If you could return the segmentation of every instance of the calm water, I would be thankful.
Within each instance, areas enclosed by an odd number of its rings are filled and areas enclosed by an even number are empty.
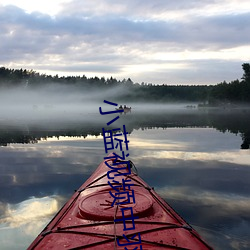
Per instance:
[[[191,110],[169,107],[163,107],[156,110],[141,110],[137,107],[131,114],[123,115],[114,123],[114,127],[119,127],[124,123],[129,133],[129,148],[130,158],[135,164],[141,177],[150,185],[180,214],[216,249],[250,249],[250,152],[249,148],[250,134],[250,114],[248,110]],[[16,120],[10,119],[0,120],[0,179],[0,239],[1,249],[25,249],[78,187],[88,178],[102,160],[105,154],[101,129],[110,118],[92,113],[84,115],[84,119],[80,116],[60,120],[51,118],[45,119]]]

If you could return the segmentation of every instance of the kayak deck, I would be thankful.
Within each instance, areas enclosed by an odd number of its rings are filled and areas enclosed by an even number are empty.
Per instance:
[[[189,249],[195,250],[202,249],[212,249],[187,222],[176,213],[170,205],[166,203],[163,199],[134,172],[130,170],[128,164],[121,162],[115,167],[119,168],[118,174],[115,178],[114,188],[107,182],[111,181],[114,174],[107,165],[113,166],[114,159],[109,159],[102,162],[97,169],[87,181],[76,191],[72,197],[63,207],[33,242],[28,249],[117,249]],[[117,205],[114,201],[114,189],[122,189],[121,188],[126,182],[128,195],[127,203]],[[129,241],[131,245],[126,245]],[[133,203],[129,198],[133,199]]]

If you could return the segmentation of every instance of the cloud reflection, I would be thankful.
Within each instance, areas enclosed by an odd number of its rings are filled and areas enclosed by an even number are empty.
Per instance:
[[[215,216],[222,215],[234,214],[234,216],[239,216],[242,214],[249,214],[250,208],[250,198],[244,196],[233,194],[228,194],[219,192],[215,192],[203,191],[199,189],[195,190],[193,188],[185,187],[180,187],[174,186],[176,187],[165,187],[157,188],[157,192],[166,200],[173,199],[188,203],[198,204],[201,206],[211,206],[209,207],[215,206],[220,207]]]
[[[217,231],[215,235],[207,242],[212,242],[221,247],[214,249],[244,249],[243,242],[250,237],[249,210],[250,212],[249,186],[250,168],[247,167],[250,160],[248,151],[235,150],[235,145],[240,141],[240,137],[227,133],[222,133],[213,129],[196,128],[188,129],[173,128],[167,129],[134,130],[129,136],[130,144],[129,150],[131,158],[137,167],[140,176],[150,185],[155,187],[156,191],[180,213],[186,220],[192,224]],[[3,148],[0,154],[1,179],[0,186],[1,190],[0,199],[5,202],[0,205],[0,222],[1,228],[0,241],[9,247],[14,234],[16,242],[15,246],[11,245],[10,249],[24,249],[24,245],[17,244],[26,240],[26,247],[31,242],[49,220],[52,213],[58,210],[58,197],[51,194],[59,194],[68,199],[74,189],[78,188],[94,171],[105,155],[102,137],[96,138],[62,138],[58,140],[54,138],[42,141],[34,145],[27,145],[13,144],[7,148]],[[218,239],[219,243],[216,243],[216,238],[221,231],[226,236]],[[26,199],[32,195],[41,198]],[[235,240],[236,237],[243,237],[243,240]],[[248,241],[245,246],[249,246]]]
[[[0,219],[0,224],[4,224],[4,225],[12,228],[19,227],[23,225],[27,226],[25,230],[26,234],[34,234],[32,227],[37,224],[33,222],[41,221],[44,218],[46,218],[52,215],[59,210],[59,204],[56,197],[50,196],[52,197],[35,198],[31,198],[15,205],[11,204],[7,204],[4,217]]]
[[[34,197],[16,204],[0,204],[0,211],[4,213],[0,218],[0,235],[1,249],[25,249],[34,239],[42,230],[45,226],[52,218],[62,205],[63,199],[58,196],[45,196],[47,197],[37,198]]]
[[[250,226],[249,222],[250,218],[249,214],[250,208],[250,198],[234,194],[219,192],[211,192],[199,189],[195,189],[188,187],[167,187],[157,188],[156,191],[168,202],[173,206],[175,210],[181,214],[188,222],[192,224],[208,243],[209,241],[215,249],[249,249],[250,245]]]
[[[139,160],[143,159],[152,162],[164,159],[165,161],[168,160],[200,161],[205,162],[215,161],[228,163],[239,164],[246,166],[249,166],[250,156],[248,151],[239,150],[235,150],[234,145],[241,143],[241,138],[230,133],[229,132],[223,133],[211,128],[169,128],[165,129],[150,129],[150,131],[136,130],[131,134],[130,145],[134,160],[138,159]],[[167,168],[166,163],[161,167]]]
[[[190,160],[209,161],[216,161],[225,162],[249,166],[250,158],[249,152],[245,151],[237,150],[235,150],[230,152],[230,151],[210,152],[188,152],[172,151],[168,151],[154,152],[153,157],[160,159],[164,158],[167,159],[182,159],[186,161]]]

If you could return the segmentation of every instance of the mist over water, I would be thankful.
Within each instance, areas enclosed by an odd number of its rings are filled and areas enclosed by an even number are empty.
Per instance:
[[[5,89],[0,92],[0,105],[1,119],[18,119],[27,120],[60,119],[65,118],[68,116],[72,116],[78,118],[89,113],[96,111],[97,106],[94,102],[93,94],[80,93],[76,90],[65,87],[53,86],[54,87],[41,88],[32,90],[30,89]]]
[[[129,94],[128,90],[123,87],[116,87],[111,90],[84,90],[69,86],[52,84],[53,85],[32,89],[23,87],[23,88],[0,89],[0,119],[1,123],[10,121],[15,123],[22,122],[32,123],[50,121],[48,122],[65,120],[65,122],[70,120],[98,122],[102,119],[99,110],[101,106],[103,111],[110,111],[115,110],[116,107],[103,103],[104,100],[115,102],[119,105],[131,107],[133,112],[147,113],[151,111],[160,112],[184,110],[187,104],[182,103],[168,104],[164,104],[129,102],[129,99],[126,103],[123,101],[117,103],[118,96],[125,93]]]
[[[249,196],[249,150],[240,150],[243,143],[246,149],[250,142],[250,117],[248,109],[214,109],[198,108],[197,103],[164,103],[132,102],[129,97],[129,91],[125,88],[119,87],[103,91],[82,89],[70,86],[54,84],[46,87],[32,88],[0,89],[0,189],[0,240],[3,244],[3,249],[25,249],[62,205],[62,201],[68,200],[73,190],[79,187],[91,174],[106,154],[101,134],[103,127],[109,129],[126,126],[130,143],[129,147],[131,160],[136,164],[140,176],[150,185],[156,187],[157,192],[179,212],[186,220],[197,228],[216,249],[240,249],[242,245],[250,246],[249,237],[250,218],[247,213],[250,205]],[[99,114],[99,106],[104,111],[111,111],[118,107],[104,103],[105,100],[132,107],[131,113],[119,113],[104,115]],[[108,127],[107,122],[119,114],[119,119]],[[121,93],[127,93],[126,101],[120,97]],[[11,242],[12,235],[17,235],[15,244]],[[239,248],[235,248],[232,244],[239,244]],[[31,218],[33,213],[37,218]],[[218,238],[218,234],[224,236]]]
[[[227,109],[223,108],[215,109],[198,108],[198,103],[150,103],[145,100],[145,102],[135,102],[127,97],[126,102],[121,96],[125,94],[129,97],[130,91],[123,86],[118,86],[108,90],[90,89],[76,87],[63,84],[54,84],[34,88],[22,86],[18,88],[0,89],[0,135],[1,145],[8,145],[8,143],[32,142],[36,142],[42,138],[54,136],[75,136],[100,135],[103,127],[113,128],[115,126],[121,127],[125,123],[129,133],[138,128],[150,128],[155,127],[159,128],[176,127],[211,127],[223,131],[229,130],[231,132],[236,134],[240,133],[243,140],[241,148],[249,148],[250,140],[250,133],[248,124],[250,124],[250,109]],[[99,111],[100,106],[103,112],[113,111],[121,105],[133,108],[130,113],[116,113],[105,115],[101,115]],[[117,116],[121,118],[109,126],[106,124]],[[105,100],[116,103],[118,107],[103,102]]]

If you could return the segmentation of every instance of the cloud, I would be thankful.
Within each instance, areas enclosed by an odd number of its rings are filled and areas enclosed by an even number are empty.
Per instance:
[[[225,6],[234,1],[227,1],[223,0],[219,1],[210,1],[206,0],[204,1],[192,0],[188,1],[182,0],[176,1],[166,0],[168,1],[157,0],[153,1],[147,0],[143,1],[139,0],[129,0],[125,2],[123,1],[118,2],[114,0],[106,0],[101,2],[97,0],[87,0],[83,2],[78,0],[74,0],[64,4],[65,8],[60,12],[66,15],[76,15],[88,17],[97,16],[119,16],[126,17],[128,16],[135,19],[140,19],[144,20],[153,19],[160,19],[164,17],[168,16],[168,19],[172,19],[172,17],[179,18],[190,15],[194,13],[198,15],[205,10],[209,9],[213,9],[214,5],[218,8],[221,4],[225,10]],[[247,3],[247,1],[245,0],[241,3]]]
[[[59,48],[67,46],[67,44],[59,44],[66,39],[68,42],[68,46],[78,45],[84,42],[93,46],[105,43],[106,41],[110,45],[130,44],[162,42],[166,44],[175,43],[182,47],[195,49],[198,45],[204,48],[215,44],[220,47],[237,46],[248,44],[250,34],[245,33],[244,39],[239,35],[248,30],[248,24],[250,20],[250,13],[235,15],[225,15],[213,17],[197,17],[188,22],[177,21],[173,22],[158,20],[139,21],[125,17],[112,16],[83,18],[79,16],[57,16],[56,19],[38,12],[29,14],[22,12],[19,8],[9,7],[7,6],[3,12],[3,17],[5,24],[4,28],[14,35],[20,35],[29,37],[31,43],[26,46],[34,44],[39,45],[38,41],[40,40],[40,44],[58,46]],[[7,13],[13,13],[9,17]]]
[[[120,79],[130,77],[136,81],[147,81],[155,83],[162,83],[166,79],[172,83],[178,82],[214,83],[226,80],[233,80],[240,77],[240,70],[231,70],[227,48],[235,51],[233,64],[240,66],[243,61],[250,60],[246,55],[242,59],[240,48],[249,46],[250,34],[249,26],[250,18],[250,13],[236,6],[237,12],[233,11],[234,1],[180,1],[176,2],[170,1],[147,1],[143,2],[130,0],[125,3],[112,0],[100,1],[80,1],[76,0],[65,3],[63,10],[53,17],[45,13],[37,12],[28,13],[18,7],[9,5],[0,7],[0,37],[1,41],[0,50],[1,55],[0,63],[6,66],[31,68],[45,72],[51,72],[81,74],[87,73],[100,76],[114,76]],[[209,69],[217,64],[223,63],[225,67]],[[204,78],[200,78],[199,71],[205,70]],[[246,7],[247,2],[243,0],[243,6]],[[212,58],[216,51],[217,57]],[[205,62],[209,67],[203,67]],[[226,11],[222,12],[222,5]],[[197,68],[197,72],[191,69]],[[196,59],[192,58],[195,53]],[[162,59],[157,58],[160,54]]]

